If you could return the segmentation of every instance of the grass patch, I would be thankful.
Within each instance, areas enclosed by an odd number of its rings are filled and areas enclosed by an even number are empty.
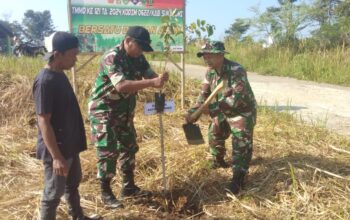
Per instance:
[[[288,48],[282,47],[278,47],[262,48],[260,44],[248,43],[239,43],[229,40],[225,42],[226,51],[231,53],[226,55],[227,58],[235,61],[243,65],[246,70],[250,72],[256,72],[260,74],[290,77],[302,80],[313,81],[345,86],[350,86],[350,49],[337,48],[326,51],[311,51],[297,52]],[[186,63],[204,65],[202,58],[197,58],[196,54],[199,50],[200,47],[193,44],[187,45],[185,57]],[[163,56],[159,54],[157,55],[148,55],[151,59],[164,60]],[[173,58],[176,62],[180,62],[180,55],[176,54],[173,54]]]
[[[261,106],[258,110],[258,120],[254,135],[254,155],[245,189],[239,197],[225,195],[224,188],[232,176],[231,169],[209,170],[207,159],[209,155],[207,145],[188,146],[181,128],[184,112],[178,109],[175,113],[163,115],[164,122],[167,176],[167,181],[170,191],[165,197],[161,193],[162,178],[160,158],[159,127],[157,116],[144,116],[142,107],[145,102],[152,101],[154,90],[150,89],[139,93],[136,121],[140,150],[137,156],[136,181],[141,187],[154,192],[152,198],[124,201],[126,208],[115,212],[104,208],[100,200],[98,181],[96,179],[96,162],[95,149],[90,144],[88,150],[81,154],[83,178],[80,188],[82,206],[86,213],[99,213],[107,219],[123,218],[128,219],[174,219],[197,218],[238,219],[346,219],[350,218],[350,141],[344,137],[328,131],[321,127],[306,124],[297,120],[291,114],[278,112],[271,108]],[[33,219],[38,215],[41,193],[43,186],[43,168],[41,162],[34,158],[37,130],[35,124],[34,107],[30,97],[32,80],[40,67],[27,74],[19,72],[0,73],[1,103],[0,154],[0,164],[2,168],[0,172],[0,214],[3,219]],[[90,131],[86,115],[87,109],[86,101],[96,74],[97,59],[78,73],[78,95],[88,136]],[[174,99],[179,107],[179,76],[171,73],[171,79],[165,90],[167,99]],[[185,106],[190,106],[198,93],[199,85],[197,81],[189,81],[186,86],[187,96]],[[58,208],[58,218],[67,219],[67,210],[63,202]],[[204,134],[206,134],[209,117],[202,117],[199,123]],[[113,181],[113,189],[117,194],[122,183],[118,174]],[[230,160],[231,150],[228,146],[227,159]],[[31,60],[27,60],[25,65],[30,65]],[[13,94],[13,99],[7,94]]]

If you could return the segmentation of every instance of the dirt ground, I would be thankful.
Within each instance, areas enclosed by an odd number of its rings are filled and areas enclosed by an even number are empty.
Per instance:
[[[350,138],[350,87],[335,86],[335,85],[298,80],[286,77],[269,76],[265,76],[255,73],[249,72],[248,77],[259,105],[263,105],[273,108],[278,111],[287,111],[295,115],[299,119],[323,126],[340,134],[345,135]],[[205,73],[205,67],[197,65],[185,65],[185,78],[188,77],[202,79]],[[168,64],[166,67],[173,71],[179,71],[173,64]]]

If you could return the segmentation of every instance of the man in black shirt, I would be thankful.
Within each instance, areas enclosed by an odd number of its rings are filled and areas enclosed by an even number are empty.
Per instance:
[[[38,133],[37,152],[37,158],[43,160],[45,171],[45,184],[41,204],[41,219],[46,220],[52,220],[56,218],[56,210],[59,204],[61,196],[64,194],[69,206],[69,213],[73,219],[91,219],[83,215],[80,203],[80,197],[78,189],[82,176],[79,153],[87,148],[85,132],[81,112],[75,95],[67,77],[64,72],[74,66],[79,51],[78,46],[78,39],[70,33],[64,32],[56,32],[45,39],[45,45],[48,51],[44,58],[48,63],[40,72],[36,77],[33,86],[33,92],[39,129]]]

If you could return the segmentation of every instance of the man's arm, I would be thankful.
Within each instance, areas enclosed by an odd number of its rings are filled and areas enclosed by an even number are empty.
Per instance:
[[[150,87],[158,88],[162,88],[163,87],[165,82],[168,80],[169,76],[167,72],[164,73],[154,78],[149,79],[137,80],[124,80],[120,82],[115,86],[117,91],[119,92],[126,93],[134,93],[140,90]]]
[[[194,120],[191,119],[191,115],[198,109],[201,107],[201,106],[209,96],[211,92],[210,89],[210,84],[206,81],[204,81],[202,85],[201,91],[197,98],[196,103],[195,105],[190,108],[187,112],[187,114],[185,117],[186,123],[193,123],[197,121],[199,119],[200,115],[200,113],[196,119]],[[207,114],[208,112],[208,108],[206,107],[203,111],[202,113]]]
[[[38,124],[45,144],[51,155],[53,159],[53,170],[56,175],[63,176],[67,176],[68,174],[68,167],[67,163],[65,159],[61,153],[58,147],[56,139],[55,134],[52,127],[50,122],[51,116],[51,114],[39,114],[41,115],[37,115],[38,119]]]
[[[223,112],[235,110],[235,111],[242,112],[248,111],[250,107],[249,104],[249,95],[247,90],[247,86],[249,86],[249,83],[247,79],[247,75],[244,69],[240,68],[236,71],[236,76],[232,83],[231,87],[227,88],[223,93],[223,96],[221,100],[219,100],[219,104],[220,108]]]

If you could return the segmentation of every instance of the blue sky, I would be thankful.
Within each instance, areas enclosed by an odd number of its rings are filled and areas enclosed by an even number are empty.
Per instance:
[[[259,5],[262,10],[269,6],[277,5],[277,0],[199,0],[187,0],[186,15],[186,23],[190,24],[198,19],[205,20],[210,24],[215,25],[216,29],[212,38],[216,40],[220,40],[224,37],[224,33],[230,26],[236,18],[245,18],[252,17],[253,13],[249,10],[253,6]],[[16,20],[20,22],[22,21],[24,12],[30,9],[37,11],[49,10],[51,12],[53,23],[57,30],[68,31],[67,1],[63,0],[6,0],[0,0],[0,19],[7,19],[10,21]]]

